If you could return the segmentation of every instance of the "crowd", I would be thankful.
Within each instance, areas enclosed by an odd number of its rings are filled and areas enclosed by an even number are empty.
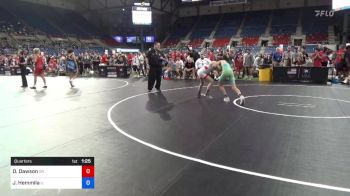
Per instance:
[[[347,70],[350,65],[347,65],[345,59],[349,56],[341,45],[338,51],[333,51],[326,47],[319,46],[315,48],[313,53],[307,53],[305,47],[293,47],[289,46],[284,50],[278,46],[273,53],[264,52],[260,52],[253,51],[249,48],[240,48],[236,49],[234,48],[223,50],[224,49],[212,50],[204,50],[199,54],[194,56],[192,50],[185,51],[169,51],[168,55],[169,61],[168,67],[166,69],[167,73],[166,76],[170,78],[197,78],[195,70],[199,68],[201,64],[215,60],[226,59],[235,71],[236,78],[241,78],[250,80],[258,74],[258,67],[269,67],[282,66],[287,67],[298,66],[331,67],[335,69],[334,73],[344,80],[348,76]]]
[[[197,79],[196,71],[205,64],[211,63],[211,61],[223,59],[227,60],[235,72],[235,77],[250,80],[258,75],[258,68],[272,66],[303,66],[326,67],[333,67],[337,76],[347,83],[349,61],[347,60],[350,56],[349,45],[346,50],[341,45],[338,51],[333,51],[325,47],[320,46],[314,49],[314,53],[307,53],[304,47],[289,47],[284,50],[278,47],[273,53],[263,52],[257,52],[253,51],[249,48],[242,48],[220,49],[216,50],[210,49],[205,49],[200,52],[195,51],[190,47],[184,50],[163,51],[166,57],[163,66],[163,79]],[[149,65],[146,53],[120,53],[114,52],[102,54],[95,52],[88,52],[76,54],[77,62],[79,70],[79,75],[84,76],[98,75],[98,66],[129,66],[132,70],[131,75],[140,77],[148,75]],[[52,75],[57,75],[64,74],[66,70],[65,62],[68,55],[63,51],[60,55],[50,55],[42,54],[45,58],[45,73]],[[19,55],[15,54],[11,55],[0,55],[0,65],[5,67],[18,66],[19,60]],[[24,52],[25,61],[28,67],[32,67],[31,55],[27,52]]]

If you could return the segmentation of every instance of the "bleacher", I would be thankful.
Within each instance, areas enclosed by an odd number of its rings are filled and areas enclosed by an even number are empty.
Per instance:
[[[185,18],[181,18],[176,21],[174,27],[175,30],[174,30],[169,38],[166,42],[163,47],[170,48],[175,47],[179,41],[181,39],[185,38],[190,31],[197,20],[197,17],[183,17]]]
[[[299,10],[297,9],[290,9],[288,10],[277,10],[273,12],[272,22],[271,25],[271,30],[270,34],[274,36],[275,35],[292,35],[296,33],[297,23],[298,25]]]
[[[253,37],[244,37],[242,40],[242,45],[247,46],[251,46],[258,45],[259,40],[259,36],[255,36]]]
[[[274,35],[273,37],[273,41],[272,45],[279,45],[281,44],[286,45],[290,44],[291,40],[291,36],[289,35],[285,35],[281,34],[283,35]]]
[[[202,42],[203,44],[204,39],[202,38],[198,38],[191,40],[189,44],[191,46],[196,49],[201,47]]]
[[[328,17],[320,17],[315,15],[315,11],[313,10],[324,10],[328,8],[326,7],[317,7],[315,8],[304,8],[303,11],[303,23],[302,27],[303,29],[303,33],[306,34],[306,43],[309,44],[324,43],[328,42],[328,26],[332,20]]]
[[[0,8],[2,6],[5,6],[1,8],[17,15],[15,16],[11,16],[11,17],[16,18],[16,16],[31,26],[40,31],[48,34],[54,36],[62,36],[62,32],[61,32],[56,28],[49,23],[44,17],[39,14],[41,14],[36,8],[37,5],[30,4],[28,3],[18,2],[6,1],[6,3],[4,4],[0,4]]]
[[[270,14],[270,12],[268,11],[257,11],[259,12],[254,12],[247,14],[245,21],[245,23],[241,33],[241,36],[245,38],[254,37],[260,36],[264,34],[269,20]]]
[[[209,37],[212,31],[214,30],[215,26],[219,20],[220,16],[221,15],[210,15],[208,16],[203,16],[201,17],[199,22],[193,32],[191,36],[192,39],[197,39],[201,38],[203,39]]]
[[[212,47],[216,48],[219,47],[223,47],[228,45],[230,41],[230,38],[215,38],[214,42],[213,43]]]
[[[222,17],[222,19],[218,27],[214,37],[217,38],[230,38],[236,34],[242,21],[244,17],[244,15],[243,13],[239,13],[237,14],[224,14]]]
[[[165,42],[163,47],[168,48],[175,48],[178,43],[180,40],[175,38],[171,39],[169,39]]]

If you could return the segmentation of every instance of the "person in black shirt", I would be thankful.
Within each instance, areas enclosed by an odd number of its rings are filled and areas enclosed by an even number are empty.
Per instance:
[[[187,62],[186,61],[184,70],[185,74],[185,78],[189,78],[191,75],[194,80],[195,78],[195,66],[194,62],[192,58],[189,58]]]
[[[188,56],[190,56],[194,61],[195,63],[200,57],[199,53],[192,48],[193,47],[188,47],[189,53],[188,51]]]
[[[21,72],[22,86],[20,87],[25,88],[29,87],[28,86],[26,76],[27,72],[26,68],[26,64],[24,55],[24,51],[21,51],[19,55],[19,65]]]
[[[148,91],[151,92],[154,86],[155,81],[156,82],[155,89],[156,87],[157,91],[160,91],[161,81],[162,69],[163,63],[165,63],[166,62],[164,54],[160,51],[160,44],[161,43],[157,42],[153,45],[155,46],[147,53],[147,57],[149,62],[150,67],[148,81]]]

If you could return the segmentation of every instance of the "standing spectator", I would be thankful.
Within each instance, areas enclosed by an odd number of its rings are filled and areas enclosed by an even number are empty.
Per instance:
[[[134,73],[137,73],[137,76],[140,77],[140,63],[139,59],[138,54],[136,54],[132,56],[132,68]]]
[[[36,89],[37,78],[39,75],[42,79],[44,83],[44,84],[43,88],[47,88],[45,76],[44,67],[45,60],[43,56],[42,56],[39,48],[35,48],[33,51],[34,55],[33,56],[33,61],[35,65],[34,76],[34,85],[29,89]]]
[[[146,70],[145,57],[142,52],[141,54],[140,52],[139,57],[140,69],[142,73],[142,74],[145,78],[146,75],[145,74]]]
[[[344,55],[344,64],[346,68],[345,69],[344,74],[345,78],[344,81],[341,82],[344,84],[348,84],[350,79],[349,76],[350,60],[350,45],[347,45],[346,48]]]
[[[283,65],[284,67],[288,67],[292,66],[292,55],[293,55],[291,50],[291,46],[288,46],[287,49],[288,50],[284,52],[282,58]]]
[[[129,53],[127,56],[128,61],[128,65],[131,66],[132,66],[132,61],[133,57],[132,53]]]
[[[210,61],[214,61],[215,59],[214,52],[211,50],[209,50],[208,54],[208,58]]]
[[[255,61],[253,54],[251,54],[251,50],[249,49],[247,49],[245,54],[243,56],[243,63],[245,75],[245,77],[247,77],[250,81],[253,77],[253,71],[254,59]]]
[[[162,65],[164,60],[165,62],[165,57],[163,53],[160,50],[160,44],[159,42],[155,42],[154,47],[147,53],[147,57],[149,61],[150,67],[148,81],[148,91],[151,92],[155,84],[155,88],[160,92],[161,83]]]
[[[193,47],[188,47],[189,53],[188,54],[194,61],[194,62],[198,61],[196,60],[200,58],[200,57],[199,53],[192,48]]]
[[[24,51],[20,51],[19,56],[19,65],[21,72],[22,86],[20,87],[25,88],[29,87],[28,86],[26,76],[27,72],[26,67],[26,63]]]
[[[79,73],[81,76],[83,74],[84,66],[83,56],[81,55],[79,55],[77,59],[76,59],[78,67]]]
[[[305,46],[302,46],[301,49],[301,65],[304,65],[309,66],[307,65],[311,63],[311,59],[309,57],[308,52],[307,54]]]
[[[304,64],[305,62],[303,58],[303,55],[299,50],[297,46],[295,49],[295,51],[292,55],[292,65],[300,66]]]
[[[336,58],[335,60],[337,76],[341,76],[343,73],[346,67],[344,63],[345,61],[344,62],[344,57],[345,51],[343,46],[340,46],[339,49],[336,54]]]
[[[97,70],[98,67],[100,63],[100,56],[96,53],[95,52],[93,59],[93,70]]]
[[[315,51],[313,55],[312,56],[313,63],[314,67],[321,67],[322,65],[322,58],[323,58],[322,54],[320,50],[320,48],[315,48]]]
[[[148,76],[149,70],[149,63],[145,53],[143,51],[142,55],[144,60],[144,68],[145,76]]]
[[[235,73],[237,78],[241,78],[243,75],[243,56],[242,51],[240,48],[237,53],[236,53],[234,57]]]
[[[84,54],[83,60],[84,66],[83,65],[84,69],[85,74],[90,73],[91,67],[91,58],[87,52]]]
[[[329,60],[330,60],[328,56],[328,48],[326,47],[325,46],[321,52],[320,51],[322,58],[321,63],[323,67],[327,67]]]
[[[282,53],[279,47],[277,47],[276,50],[272,55],[272,65],[275,66],[280,66],[282,59]]]
[[[107,67],[108,63],[108,56],[106,53],[102,55],[101,60],[101,64],[106,65]]]

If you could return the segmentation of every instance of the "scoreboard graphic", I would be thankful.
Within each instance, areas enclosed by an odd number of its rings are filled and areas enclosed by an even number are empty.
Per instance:
[[[11,189],[94,189],[94,157],[11,157]]]

